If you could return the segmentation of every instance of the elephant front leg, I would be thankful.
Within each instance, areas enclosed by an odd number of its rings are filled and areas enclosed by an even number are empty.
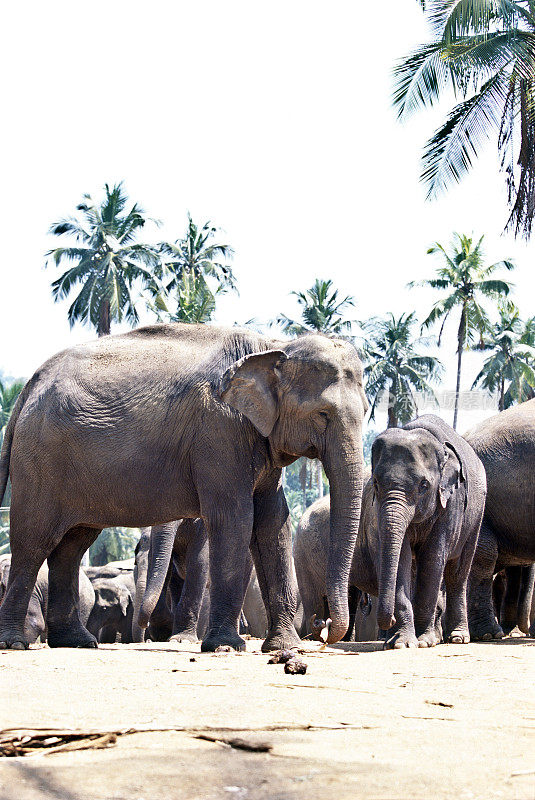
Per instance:
[[[395,620],[395,625],[385,633],[387,637],[384,643],[384,649],[401,649],[407,647],[417,647],[418,643],[415,632],[413,610],[410,598],[411,594],[411,578],[412,554],[409,539],[405,534],[401,548],[396,583],[394,612]]]
[[[173,634],[169,641],[188,642],[198,642],[197,629],[200,611],[207,583],[209,571],[209,549],[205,526],[199,520],[195,524],[195,536],[187,548],[185,566],[185,577],[180,598],[174,613],[173,626]]]
[[[239,651],[246,650],[245,642],[237,633],[240,614],[244,599],[243,586],[246,562],[251,535],[253,516],[253,506],[251,498],[238,499],[233,503],[227,498],[218,501],[213,495],[213,508],[207,511],[203,508],[203,515],[208,532],[210,575],[210,615],[208,629],[201,646],[202,652],[213,652],[220,646],[228,645]]]
[[[440,541],[429,539],[422,545],[417,558],[417,571],[414,598],[414,612],[415,628],[419,647],[432,647],[440,643],[440,638],[437,630],[436,617],[437,605],[441,586],[444,575],[445,562],[445,553]]]
[[[254,502],[254,520],[251,550],[268,619],[268,633],[261,650],[266,653],[273,650],[297,648],[302,643],[293,624],[297,605],[297,590],[292,557],[292,540],[289,513],[285,497],[278,479],[263,491],[255,493]]]

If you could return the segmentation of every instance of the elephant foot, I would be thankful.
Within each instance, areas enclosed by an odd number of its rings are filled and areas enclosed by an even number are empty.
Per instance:
[[[29,647],[29,643],[17,639],[9,641],[6,636],[6,640],[0,642],[0,650],[27,650]]]
[[[417,637],[418,645],[419,648],[428,648],[433,647],[440,643],[441,640],[437,634],[435,628],[432,629],[424,632],[424,633]]]
[[[274,631],[273,633],[269,632],[261,647],[261,651],[265,653],[278,650],[287,650],[296,649],[302,647],[302,643],[294,627],[292,625],[291,628],[285,629],[283,631],[279,630]]]
[[[454,629],[447,637],[447,642],[453,644],[466,644],[470,642],[470,635],[468,630],[464,629]]]
[[[385,640],[383,647],[385,649],[393,649],[416,648],[419,646],[418,640],[413,630],[400,628],[395,633]]]
[[[98,646],[96,638],[82,626],[78,628],[55,630],[51,630],[49,625],[48,636],[48,643],[49,647],[54,648],[63,647],[96,649]]]
[[[186,643],[192,643],[196,644],[200,641],[196,633],[185,631],[174,634],[169,637],[167,641],[171,642]]]
[[[27,650],[30,644],[29,639],[24,633],[23,629],[19,628],[14,625],[5,625],[1,631],[0,629],[0,650]]]
[[[209,630],[201,644],[201,652],[214,652],[220,646],[229,646],[239,652],[246,650],[246,642],[237,634],[236,629],[229,626],[230,627],[219,627]]]
[[[486,623],[476,624],[470,625],[470,637],[472,641],[489,641],[503,639],[504,637],[504,633],[500,625],[494,621],[490,621]]]

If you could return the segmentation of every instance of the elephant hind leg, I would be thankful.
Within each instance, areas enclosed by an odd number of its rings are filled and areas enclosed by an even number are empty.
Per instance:
[[[97,647],[96,639],[83,625],[80,618],[79,571],[82,556],[99,535],[100,530],[81,526],[70,528],[48,557],[49,575],[48,610],[47,617],[49,647]]]
[[[0,610],[0,649],[26,649],[30,642],[26,621],[28,608],[39,570],[48,555],[60,540],[64,532],[56,520],[44,518],[23,498],[24,506],[14,493],[11,509],[10,534],[10,543],[12,552],[8,583]],[[45,503],[36,508],[47,507]]]
[[[498,559],[498,546],[497,539],[492,529],[484,519],[482,524],[472,565],[468,586],[468,611],[470,636],[473,641],[498,639],[503,638],[503,631],[496,618],[494,611],[492,592],[493,577]]]

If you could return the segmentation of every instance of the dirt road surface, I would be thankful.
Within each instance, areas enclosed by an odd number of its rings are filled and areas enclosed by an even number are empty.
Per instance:
[[[286,676],[282,665],[268,665],[268,657],[259,652],[260,640],[249,640],[247,653],[200,654],[200,646],[179,644],[109,645],[94,651],[36,648],[26,652],[0,652],[0,728],[46,727],[110,730],[133,728],[178,728],[174,731],[136,733],[119,737],[114,748],[0,759],[0,800],[256,800],[339,799],[393,800],[490,799],[531,800],[535,797],[535,640],[510,638],[500,643],[440,646],[430,650],[380,651],[377,643],[350,644],[306,653],[307,675]],[[270,752],[248,752],[221,741],[232,737],[271,747]],[[220,740],[216,742],[195,738],[201,733]]]

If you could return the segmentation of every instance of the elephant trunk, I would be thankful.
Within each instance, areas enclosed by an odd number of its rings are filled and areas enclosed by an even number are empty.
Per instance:
[[[330,535],[327,566],[326,584],[329,613],[331,620],[327,642],[332,643],[341,640],[348,630],[349,623],[348,590],[349,575],[353,559],[360,518],[363,477],[363,464],[361,438],[350,439],[340,436],[332,444],[323,461],[330,486]]]
[[[152,614],[163,589],[171,558],[177,526],[175,522],[153,527],[151,533],[148,563],[148,578],[138,617],[138,625],[142,628],[147,628]]]
[[[414,513],[407,504],[405,497],[402,492],[390,491],[381,503],[378,512],[378,522],[380,549],[379,590],[377,617],[379,627],[384,630],[392,628],[396,622],[394,611],[397,576],[401,549],[406,532]]]
[[[147,581],[148,559],[150,543],[150,528],[143,528],[141,531],[141,536],[136,550],[135,559],[134,575],[135,587],[134,606],[132,624],[132,641],[137,643],[145,641],[145,629],[141,628],[138,622],[141,607],[146,588]]]

